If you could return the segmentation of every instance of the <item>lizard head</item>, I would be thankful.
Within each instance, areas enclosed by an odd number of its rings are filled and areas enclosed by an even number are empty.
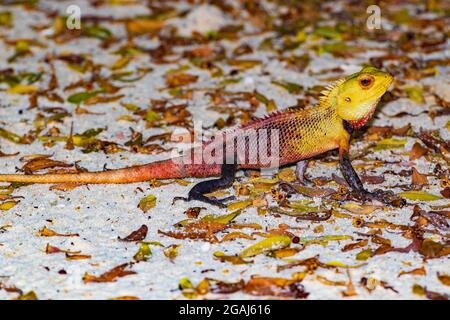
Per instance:
[[[373,67],[365,67],[359,72],[355,73],[340,81],[330,90],[328,97],[333,100],[328,103],[333,103],[336,107],[338,115],[344,120],[348,121],[352,127],[356,129],[362,127],[372,116],[379,101],[394,79],[390,74],[377,69]]]

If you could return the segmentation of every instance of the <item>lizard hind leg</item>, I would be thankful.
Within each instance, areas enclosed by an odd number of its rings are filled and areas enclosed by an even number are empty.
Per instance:
[[[197,184],[189,191],[188,198],[177,197],[173,200],[180,200],[189,201],[196,200],[211,204],[222,208],[226,207],[225,202],[229,200],[234,199],[234,197],[229,197],[222,199],[217,199],[214,197],[209,197],[204,195],[220,189],[227,188],[231,186],[234,180],[235,174],[237,170],[237,164],[223,164],[221,170],[221,178],[204,181]]]

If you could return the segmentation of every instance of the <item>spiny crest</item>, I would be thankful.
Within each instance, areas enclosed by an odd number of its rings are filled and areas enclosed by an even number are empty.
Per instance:
[[[258,117],[252,117],[252,121],[249,123],[240,127],[245,127],[245,126],[253,124],[277,117],[289,113],[295,112],[297,109],[294,107],[290,107],[288,108],[274,111],[263,115],[264,116]]]
[[[321,95],[319,99],[321,105],[325,105],[329,103],[329,97],[331,92],[340,85],[347,79],[343,78],[338,80],[326,86],[325,89],[320,92]]]

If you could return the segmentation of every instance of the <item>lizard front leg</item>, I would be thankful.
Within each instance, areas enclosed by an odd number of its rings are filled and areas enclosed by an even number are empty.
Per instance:
[[[391,191],[386,191],[378,189],[373,192],[367,191],[353,167],[349,158],[349,138],[344,141],[340,143],[339,152],[340,167],[343,175],[345,179],[348,184],[357,194],[363,201],[370,200],[378,200],[386,204],[401,207],[406,204],[405,200],[398,197]]]
[[[179,197],[174,198],[174,201],[179,200],[189,201],[196,200],[215,205],[222,208],[226,208],[225,201],[233,199],[235,197],[229,197],[222,199],[216,199],[215,197],[211,197],[205,196],[205,194],[213,192],[217,190],[230,187],[234,183],[235,174],[237,170],[237,164],[228,164],[224,163],[226,164],[222,164],[221,171],[221,178],[204,181],[197,184],[190,190],[187,198]]]
[[[297,179],[301,184],[305,185],[311,182],[306,176],[306,170],[308,166],[308,160],[302,160],[298,162],[297,161],[295,172]]]

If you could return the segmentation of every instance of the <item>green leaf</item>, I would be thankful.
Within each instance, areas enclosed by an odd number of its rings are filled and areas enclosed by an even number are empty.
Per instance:
[[[68,97],[68,102],[75,104],[79,104],[86,100],[99,94],[102,91],[95,91],[91,92],[81,92],[73,94]]]
[[[110,38],[112,35],[111,31],[103,27],[99,26],[88,26],[90,27],[85,27],[84,26],[83,31],[86,36],[97,38],[103,40]]]
[[[216,216],[212,215],[208,215],[202,218],[201,221],[214,222],[216,222],[222,224],[228,224],[238,216],[240,215],[241,211],[242,210],[236,210],[238,211],[228,214]]]
[[[415,201],[433,201],[441,199],[443,197],[421,191],[408,191],[406,192],[399,193],[400,196],[407,199]]]
[[[303,86],[297,84],[292,82],[282,81],[272,81],[272,84],[279,86],[288,91],[289,93],[294,94],[300,94],[303,90]]]
[[[410,99],[416,103],[419,104],[423,104],[425,103],[425,99],[423,95],[423,91],[422,87],[418,86],[408,86],[403,88],[409,99]]]
[[[17,144],[23,144],[22,139],[22,137],[14,133],[2,128],[0,128],[0,137],[2,137],[8,140]]]
[[[5,12],[0,12],[0,26],[12,27],[13,25],[13,14],[9,11],[3,11]]]
[[[150,122],[154,122],[160,119],[160,115],[156,112],[152,110],[148,110],[150,111],[147,111],[145,118],[146,121]]]
[[[382,150],[393,149],[400,148],[404,147],[407,141],[406,139],[398,139],[392,138],[388,138],[380,141],[379,140],[378,144],[372,149],[377,151]]]
[[[242,258],[252,257],[266,252],[284,248],[288,247],[291,243],[291,238],[287,236],[273,236],[275,237],[270,237],[263,240],[243,250],[238,256]]]
[[[372,256],[373,253],[371,249],[367,249],[363,250],[356,255],[356,260],[360,261],[364,261],[368,259]]]
[[[342,35],[341,34],[335,27],[329,26],[322,26],[324,27],[319,27],[315,29],[314,28],[313,34],[327,39],[341,40],[342,39]]]
[[[151,194],[147,196],[140,200],[138,207],[145,213],[156,205],[156,200],[157,198],[153,195]]]
[[[142,243],[141,243],[140,247],[136,254],[133,257],[133,258],[136,262],[145,261],[146,261],[151,257],[152,253],[149,243],[144,242]]]

